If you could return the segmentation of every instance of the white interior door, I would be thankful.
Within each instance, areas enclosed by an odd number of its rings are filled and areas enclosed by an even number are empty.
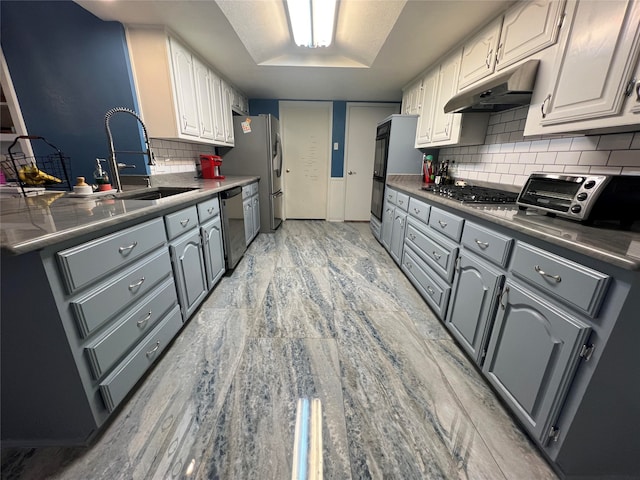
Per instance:
[[[391,114],[399,113],[399,104],[360,104],[347,104],[345,146],[345,221],[370,221],[371,197],[376,132],[377,124]]]
[[[327,196],[329,169],[331,154],[332,102],[290,102],[282,101],[279,105],[284,175],[285,218],[308,219],[327,219]]]

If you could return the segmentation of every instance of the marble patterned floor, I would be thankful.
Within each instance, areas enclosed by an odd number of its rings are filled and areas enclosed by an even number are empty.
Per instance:
[[[325,479],[554,479],[558,478],[506,411],[381,245],[372,237],[367,223],[337,223],[289,220],[273,235],[259,234],[232,275],[224,277],[165,354],[90,447],[2,450],[1,479],[290,479],[297,403],[300,397],[318,398],[322,401],[323,469]]]

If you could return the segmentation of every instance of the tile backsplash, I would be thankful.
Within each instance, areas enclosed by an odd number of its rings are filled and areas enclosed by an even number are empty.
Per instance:
[[[455,162],[451,168],[455,177],[504,184],[522,186],[531,172],[537,171],[575,173],[640,174],[640,131],[628,133],[586,136],[569,135],[538,136],[524,137],[523,132],[528,106],[491,114],[484,145],[444,148],[440,150],[439,159]]]
[[[181,141],[158,139],[150,138],[151,149],[154,155],[156,165],[151,166],[151,174],[160,174],[196,171],[196,167],[199,162],[199,154],[215,154],[215,147],[212,145],[198,144]]]

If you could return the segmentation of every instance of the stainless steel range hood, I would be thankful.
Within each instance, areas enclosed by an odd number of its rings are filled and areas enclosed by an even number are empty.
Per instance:
[[[518,66],[493,76],[480,84],[460,93],[449,100],[444,108],[444,113],[491,112],[505,110],[530,103],[532,93],[539,64],[539,60],[530,60]]]

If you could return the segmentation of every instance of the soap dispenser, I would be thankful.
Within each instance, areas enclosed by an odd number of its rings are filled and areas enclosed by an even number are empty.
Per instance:
[[[112,189],[108,176],[106,172],[103,168],[101,162],[105,162],[107,160],[96,158],[96,169],[94,173],[94,177],[95,181],[98,186],[98,191],[107,191]]]

